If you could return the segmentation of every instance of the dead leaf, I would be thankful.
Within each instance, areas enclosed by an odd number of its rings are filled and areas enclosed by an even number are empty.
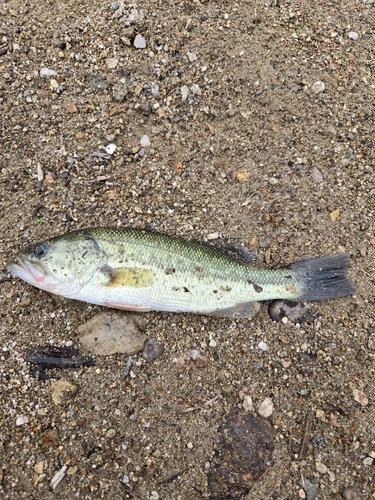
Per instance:
[[[206,122],[206,125],[212,135],[214,134],[214,127],[208,122]]]

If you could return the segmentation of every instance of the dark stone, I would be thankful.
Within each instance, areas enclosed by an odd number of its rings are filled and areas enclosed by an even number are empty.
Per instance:
[[[270,424],[265,418],[244,413],[240,411],[235,411],[229,415],[221,430],[221,443],[217,462],[209,474],[208,479],[211,500],[238,500],[248,493],[254,484],[266,471],[271,462],[274,448],[274,432]]]
[[[285,317],[293,324],[307,322],[305,323],[311,324],[314,319],[314,315],[310,308],[308,304],[301,302],[297,302],[284,299],[282,300],[275,300],[270,303],[268,307],[268,313],[272,320],[279,322]]]
[[[164,351],[164,345],[158,340],[154,338],[152,338],[147,340],[144,346],[143,354],[142,355],[144,359],[150,363],[154,362],[154,361],[162,355]]]

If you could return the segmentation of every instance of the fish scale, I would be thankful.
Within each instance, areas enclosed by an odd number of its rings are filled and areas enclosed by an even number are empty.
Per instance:
[[[254,302],[279,298],[293,300],[318,300],[341,297],[354,293],[354,287],[346,275],[350,259],[349,254],[339,254],[301,261],[279,269],[262,269],[245,263],[213,246],[136,228],[98,228],[81,229],[40,243],[18,254],[15,262],[8,263],[8,269],[26,281],[42,289],[74,299],[116,308],[140,311],[154,310],[176,312],[188,312],[221,316],[252,317],[257,307]]]

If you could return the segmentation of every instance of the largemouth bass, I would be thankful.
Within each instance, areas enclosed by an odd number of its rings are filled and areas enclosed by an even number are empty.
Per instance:
[[[282,268],[272,269],[257,268],[230,256],[224,251],[207,244],[202,244],[145,230],[129,228],[93,228],[75,231],[41,242],[17,255],[14,262],[8,263],[8,270],[25,281],[43,290],[69,298],[114,308],[137,311],[155,311],[187,312],[220,316],[241,317],[252,317],[256,302],[270,299],[319,300],[343,297],[355,292],[354,286],[346,276],[350,259],[349,254],[343,253],[300,261]]]

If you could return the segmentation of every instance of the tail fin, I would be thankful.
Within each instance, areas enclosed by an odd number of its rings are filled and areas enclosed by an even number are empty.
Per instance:
[[[327,256],[300,261],[295,263],[290,266],[293,271],[295,271],[297,278],[301,285],[301,292],[297,298],[301,300],[321,300],[338,298],[350,295],[355,292],[355,288],[352,282],[346,277],[346,273],[350,266],[350,255],[346,253],[341,253],[331,256]]]

